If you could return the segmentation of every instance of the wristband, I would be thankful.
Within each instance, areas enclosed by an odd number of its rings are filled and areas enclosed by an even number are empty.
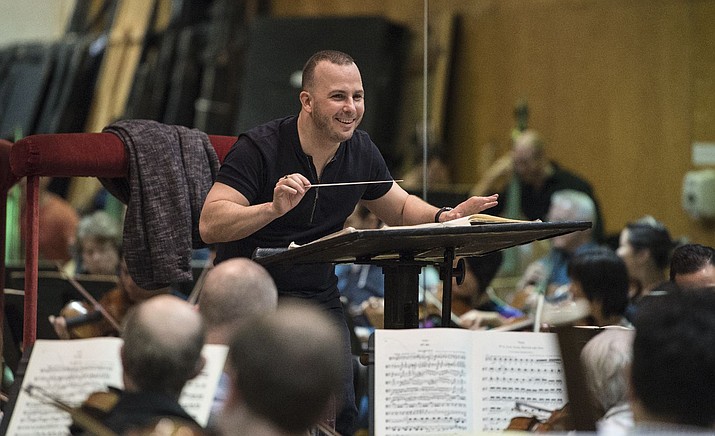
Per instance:
[[[451,207],[442,207],[436,212],[434,220],[436,224],[437,223],[441,222],[439,220],[442,213],[445,212],[453,210],[453,208]]]

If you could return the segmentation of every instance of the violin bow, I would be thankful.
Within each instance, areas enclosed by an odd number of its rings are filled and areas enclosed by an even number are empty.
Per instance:
[[[197,302],[204,284],[207,273],[212,268],[213,264],[212,260],[207,260],[187,300],[189,304],[195,305]]]
[[[424,296],[425,294],[425,301],[432,304],[441,312],[443,307],[442,302],[431,290],[425,289]],[[450,312],[450,317],[451,321],[457,325],[461,324],[459,317],[452,312]]]
[[[72,407],[66,403],[56,398],[41,387],[30,384],[23,389],[29,396],[41,402],[55,407],[70,414],[74,422],[88,432],[96,436],[119,436],[107,427],[100,421],[87,413],[77,408]]]
[[[323,423],[321,422],[320,422],[316,424],[317,430],[320,431],[323,436],[340,436],[340,434],[331,428],[330,428]]]
[[[122,328],[116,319],[105,309],[103,305],[96,300],[76,279],[65,272],[59,263],[56,263],[58,270],[63,277],[79,292],[93,305],[118,333],[122,334]]]

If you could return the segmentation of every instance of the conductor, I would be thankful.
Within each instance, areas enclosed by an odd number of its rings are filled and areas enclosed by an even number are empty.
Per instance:
[[[366,132],[357,129],[363,117],[366,98],[359,69],[352,58],[345,53],[329,50],[315,53],[304,66],[299,97],[301,107],[299,115],[273,120],[241,134],[227,155],[204,204],[199,223],[201,237],[206,243],[217,244],[216,263],[235,257],[250,257],[257,247],[269,248],[286,247],[292,242],[304,244],[342,229],[346,219],[360,202],[388,225],[408,225],[449,220],[480,212],[497,204],[497,195],[469,198],[452,209],[435,207],[408,193],[394,182],[381,154]],[[345,436],[353,433],[357,410],[355,406],[349,336],[337,289],[337,280],[332,263],[268,267],[281,297],[292,297],[311,300],[333,314],[342,331],[343,341],[341,353],[346,363],[343,376],[344,406],[338,409],[336,430]],[[376,181],[381,183],[320,187],[313,184]]]

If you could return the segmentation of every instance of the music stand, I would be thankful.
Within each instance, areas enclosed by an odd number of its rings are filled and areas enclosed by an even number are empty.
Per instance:
[[[259,249],[253,259],[264,266],[316,263],[342,263],[375,264],[381,266],[385,275],[385,328],[417,328],[419,317],[419,272],[424,265],[437,265],[442,273],[443,289],[442,326],[448,326],[451,312],[451,295],[452,263],[455,257],[483,255],[507,248],[590,228],[592,222],[580,221],[559,222],[482,223],[463,226],[447,226],[443,224],[395,227],[380,229],[356,230],[316,241],[299,247],[283,250],[272,250],[265,256],[260,255]]]

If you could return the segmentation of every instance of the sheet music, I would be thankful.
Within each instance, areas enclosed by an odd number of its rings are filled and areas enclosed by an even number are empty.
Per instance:
[[[100,338],[69,340],[37,340],[34,345],[17,400],[8,427],[7,436],[67,435],[71,419],[67,413],[29,396],[23,389],[29,385],[34,385],[42,388],[54,397],[74,407],[78,406],[93,392],[105,390],[107,386],[123,387],[120,353],[122,342],[121,338],[104,337]],[[187,383],[182,394],[180,401],[190,415],[202,426],[207,423],[213,397],[227,355],[227,347],[220,345],[206,345],[202,351],[207,363],[200,375]]]
[[[189,380],[182,391],[179,401],[180,404],[202,427],[207,425],[214,397],[224,366],[227,357],[228,347],[224,345],[214,344],[205,344],[202,353],[206,360],[206,364],[199,375],[193,379]]]
[[[480,396],[479,407],[475,424],[478,431],[497,431],[506,429],[512,417],[520,415],[516,407],[517,402],[553,410],[563,407],[566,400],[566,390],[561,358],[556,335],[552,333],[512,332],[499,332],[481,331],[475,338],[475,347],[480,376],[475,381],[475,388]]]
[[[375,334],[375,435],[381,436],[429,434],[434,435],[472,434],[476,431],[498,431],[506,429],[511,419],[519,414],[515,407],[518,402],[554,410],[563,406],[566,396],[560,355],[555,333],[473,331],[457,329],[408,329],[404,330],[377,330]]]
[[[376,330],[375,337],[375,435],[462,434],[472,427],[470,408],[472,402],[470,385],[473,372],[471,367],[469,331],[446,329],[408,329],[404,330]]]

